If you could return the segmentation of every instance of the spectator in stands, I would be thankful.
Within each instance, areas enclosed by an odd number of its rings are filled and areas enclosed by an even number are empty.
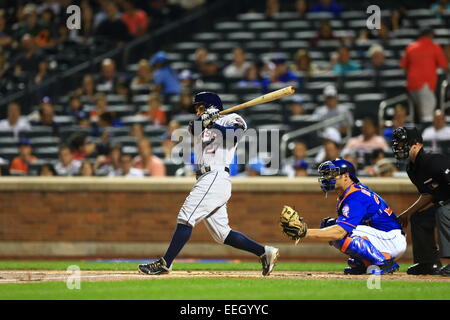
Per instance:
[[[98,122],[100,115],[108,111],[107,110],[108,102],[105,94],[101,93],[97,93],[95,96],[95,102],[96,108],[91,111],[90,114],[90,121],[94,123]]]
[[[56,176],[57,174],[55,170],[53,165],[50,163],[45,163],[41,166],[40,167],[38,172],[38,176]]]
[[[194,71],[198,76],[200,78],[204,80],[217,77],[219,74],[219,67],[212,59],[209,54],[208,50],[205,48],[199,48],[195,51],[194,66]]]
[[[138,154],[133,160],[133,167],[143,170],[147,175],[155,177],[161,177],[166,175],[166,169],[163,161],[153,154],[152,150],[152,146],[150,140],[146,139],[142,139],[138,141]]]
[[[139,61],[138,65],[138,69],[136,75],[132,80],[130,85],[130,89],[135,92],[136,91],[144,91],[149,92],[152,88],[153,87],[152,80],[152,74],[150,66],[147,60],[143,59]]]
[[[101,22],[98,26],[95,31],[95,36],[102,37],[106,40],[113,42],[118,45],[122,45],[122,44],[130,39],[130,35],[126,24],[121,20],[119,12],[117,5],[113,2],[110,1],[106,3],[105,11],[106,9],[107,18]]]
[[[167,99],[171,96],[180,94],[181,90],[180,82],[177,75],[176,71],[171,68],[168,63],[168,59],[166,53],[163,51],[159,51],[151,58],[150,63],[153,69],[153,79],[156,86],[156,91],[164,95],[165,99]]]
[[[328,21],[325,20],[321,22],[317,31],[317,35],[313,38],[311,38],[310,43],[312,46],[316,46],[320,40],[338,40],[338,38],[334,36],[331,25]]]
[[[25,117],[21,117],[21,113],[20,106],[16,103],[10,103],[8,106],[7,119],[0,120],[0,130],[5,131],[12,131],[15,138],[18,139],[22,132],[27,132],[31,130],[30,124]]]
[[[164,154],[164,158],[168,160],[172,159],[172,151],[173,147],[178,143],[176,141],[172,141],[172,135],[174,131],[180,128],[180,124],[177,120],[172,120],[168,125],[167,131],[164,133],[163,137],[162,146]]]
[[[58,176],[74,176],[78,174],[80,170],[81,165],[81,161],[73,159],[72,152],[68,146],[63,145],[59,149],[59,159],[54,168]]]
[[[372,37],[377,40],[383,45],[389,45],[389,40],[393,38],[393,34],[391,30],[388,22],[384,20],[382,20],[379,29],[376,29],[372,30]]]
[[[23,16],[24,20],[18,22],[16,26],[14,26],[15,32],[15,39],[18,40],[23,38],[23,36],[27,34],[31,36],[32,38],[37,37],[42,28],[41,24],[39,22],[39,17],[37,13],[37,9],[36,5],[32,3],[29,3],[24,6],[23,11]]]
[[[179,75],[179,79],[182,90],[192,90],[193,87],[195,82],[194,76],[192,72],[190,70],[186,69],[182,71],[181,71]]]
[[[280,10],[280,5],[279,0],[266,0],[266,4],[265,13],[268,18],[271,18],[275,16]]]
[[[52,130],[52,135],[55,136],[59,136],[59,126],[57,122],[55,121],[54,116],[54,107],[49,97],[44,97],[41,102],[39,108],[39,120],[33,124],[40,126],[46,126],[51,128]]]
[[[381,129],[382,129],[383,137],[389,142],[392,140],[393,132],[396,129],[400,127],[404,127],[408,124],[407,123],[408,110],[406,106],[402,104],[397,104],[394,109],[394,114],[392,120],[392,124],[388,124],[386,121]]]
[[[384,48],[381,45],[377,44],[373,44],[369,49],[367,53],[370,59],[369,63],[366,65],[366,69],[376,71],[374,72],[379,72],[381,71],[394,69],[397,67],[386,63],[385,56]]]
[[[308,4],[306,0],[296,0],[295,5],[295,12],[297,12],[300,18],[305,18],[308,11]]]
[[[95,175],[100,176],[114,176],[116,172],[118,172],[120,168],[120,160],[122,153],[122,149],[120,144],[113,144],[109,150],[107,155],[98,155],[94,164],[94,169]]]
[[[237,85],[239,87],[244,87],[261,88],[263,92],[267,92],[270,81],[269,78],[263,77],[256,63],[252,63],[248,68],[245,73],[244,79],[238,82]]]
[[[389,159],[385,158],[376,162],[375,167],[375,175],[378,177],[393,177],[395,173],[397,170],[395,166]]]
[[[407,76],[407,88],[416,106],[419,117],[422,122],[432,119],[434,110],[436,106],[436,100],[435,91],[437,83],[437,69],[441,68],[446,70],[450,74],[449,64],[440,45],[433,41],[433,30],[429,28],[422,30],[418,39],[414,42],[408,45],[401,60],[400,66],[405,69]]]
[[[316,108],[312,116],[312,119],[317,120],[324,120],[333,118],[339,116],[343,116],[345,120],[332,126],[340,131],[341,135],[345,135],[349,127],[353,126],[353,115],[347,105],[339,103],[338,94],[336,89],[333,85],[329,85],[324,88],[324,105]]]
[[[310,76],[316,74],[320,72],[319,67],[314,63],[312,61],[308,50],[304,49],[299,49],[296,53],[294,57],[294,63],[292,66],[292,70],[297,73],[301,76]]]
[[[70,149],[72,154],[72,158],[75,160],[82,160],[95,151],[95,144],[89,142],[87,134],[83,132],[75,132],[70,136],[68,140],[69,146]]]
[[[322,144],[315,158],[315,164],[319,164],[327,160],[331,160],[335,159],[339,157],[340,149],[341,144],[342,146],[342,138],[339,132],[336,128],[328,127],[318,134],[318,135],[321,140]]]
[[[180,95],[179,101],[174,111],[174,114],[187,114],[191,112],[189,110],[192,104],[193,99],[192,96],[192,92],[188,89],[184,89]]]
[[[264,175],[266,172],[266,166],[262,159],[255,157],[257,158],[250,159],[248,164],[247,164],[245,168],[245,172],[243,172],[237,175],[237,176],[242,177],[255,177]]]
[[[441,109],[437,109],[434,113],[434,116],[432,126],[428,127],[423,131],[422,136],[424,141],[431,141],[433,151],[438,151],[438,145],[439,141],[445,140],[450,141],[450,127],[446,123],[446,118],[445,114]]]
[[[41,84],[50,77],[50,73],[48,69],[48,61],[44,59],[40,61],[39,61],[37,73],[34,77],[34,82],[36,85],[40,85]]]
[[[358,162],[364,162],[365,154],[373,152],[373,150],[377,149],[381,149],[387,151],[390,149],[385,140],[385,139],[377,134],[377,127],[374,120],[371,118],[365,118],[361,129],[362,133],[358,136],[349,139],[344,148],[342,152],[345,153],[356,153],[361,161]]]
[[[38,46],[42,48],[53,48],[56,44],[56,40],[58,33],[57,25],[54,12],[50,9],[45,9],[41,14],[41,18],[39,22],[41,29],[35,39]]]
[[[149,98],[147,104],[148,108],[147,112],[142,113],[142,115],[148,117],[152,125],[156,125],[160,126],[162,125],[166,125],[167,121],[166,113],[161,107],[161,98],[159,94],[157,93],[153,93],[149,95]]]
[[[291,116],[301,116],[305,114],[306,113],[303,100],[300,96],[296,96],[293,100],[289,107]]]
[[[29,140],[24,138],[20,140],[19,145],[19,155],[12,160],[11,165],[9,169],[11,175],[21,175],[23,176],[28,175],[29,165],[36,162],[38,159],[32,153],[32,148],[31,144]]]
[[[279,57],[271,60],[275,64],[275,68],[271,74],[270,81],[271,85],[275,84],[281,86],[291,85],[297,88],[297,89],[302,88],[302,80],[300,77],[290,70],[289,66],[285,57]]]
[[[80,169],[79,175],[85,177],[90,176],[94,176],[94,171],[92,163],[88,160],[86,159],[84,160],[83,160],[81,164]]]
[[[133,167],[133,160],[131,155],[127,154],[122,154],[120,157],[120,165],[119,170],[117,170],[109,174],[109,176],[120,176],[136,178],[141,178],[145,177],[145,172],[141,169]]]
[[[246,61],[246,57],[245,52],[242,48],[238,47],[237,47],[233,49],[232,53],[233,59],[231,64],[226,67],[225,68],[223,72],[225,78],[238,78],[242,79],[244,76],[246,71],[250,65],[250,62]]]
[[[141,36],[147,32],[149,24],[149,20],[147,14],[144,10],[136,8],[133,0],[123,0],[122,5],[124,10],[124,14],[122,16],[122,20],[126,25],[128,29],[129,34],[134,37],[138,37]]]
[[[86,102],[91,103],[95,103],[95,97],[97,92],[94,78],[90,75],[87,74],[83,76],[81,87],[76,90],[76,93],[86,99]]]
[[[74,92],[70,94],[67,108],[66,109],[66,114],[70,116],[74,117],[77,123],[81,120],[86,118],[90,115],[84,110],[84,106],[79,95]]]
[[[119,79],[116,70],[116,65],[113,59],[107,58],[102,61],[100,78],[98,80],[96,90],[104,92],[110,92],[112,93],[117,91],[117,87]]]
[[[340,76],[344,76],[349,72],[353,71],[357,71],[361,70],[359,64],[352,60],[350,60],[350,51],[348,47],[346,46],[342,46],[338,49],[335,63],[333,60],[332,62],[333,68],[332,66],[332,71],[338,75]]]
[[[136,139],[140,139],[145,137],[145,135],[144,130],[142,125],[138,123],[134,123],[131,127],[130,129],[130,133],[129,135],[136,138]]]
[[[309,165],[306,160],[307,154],[308,149],[305,143],[300,141],[296,141],[294,145],[292,152],[292,156],[287,159],[283,168],[281,171],[289,177],[302,176],[307,176],[307,170]]]
[[[442,18],[443,15],[450,12],[450,2],[447,0],[438,0],[433,3],[430,8],[431,12],[439,19]]]
[[[334,17],[335,18],[340,18],[341,13],[342,9],[339,3],[333,0],[320,0],[314,4],[312,4],[309,11],[312,12],[327,12],[331,13]]]
[[[5,10],[1,9],[3,10],[0,10],[0,48],[7,48],[13,43],[13,39],[11,35],[12,34],[8,27],[7,22]]]
[[[21,51],[18,55],[14,64],[14,73],[16,77],[20,76],[22,74],[29,79],[32,79],[38,72],[38,68],[39,64],[43,59],[41,54],[38,50],[34,38],[29,34],[25,34],[21,39]]]

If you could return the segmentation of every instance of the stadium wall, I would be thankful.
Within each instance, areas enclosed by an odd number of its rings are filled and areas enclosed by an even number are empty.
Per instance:
[[[194,178],[157,178],[137,179],[115,178],[27,178],[2,177],[0,187],[0,258],[42,257],[155,257],[163,253],[175,227],[177,213],[194,182]],[[330,193],[326,199],[319,188],[316,178],[300,178],[292,179],[272,177],[262,178],[233,178],[233,194],[228,206],[231,227],[247,234],[256,240],[281,246],[284,258],[308,257],[313,258],[343,256],[337,250],[325,243],[306,242],[296,247],[281,234],[278,224],[279,212],[284,204],[289,204],[301,212],[310,227],[318,227],[322,218],[335,215],[336,195]],[[386,199],[396,213],[409,206],[417,197],[417,189],[406,179],[378,178],[369,178],[361,180]],[[190,242],[182,252],[181,257],[251,257],[247,253],[214,243],[204,226],[200,224],[195,229]],[[405,257],[412,256],[410,248]]]

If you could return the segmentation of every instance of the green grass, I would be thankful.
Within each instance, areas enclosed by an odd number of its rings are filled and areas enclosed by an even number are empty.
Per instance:
[[[63,282],[30,283],[16,284],[0,284],[0,299],[137,299],[174,299],[178,300],[193,299],[203,300],[214,299],[234,300],[247,299],[251,300],[302,299],[368,299],[373,300],[402,299],[450,299],[450,282],[385,281],[381,280],[381,290],[371,290],[367,288],[366,280],[304,280],[261,278],[244,279],[228,278],[155,279],[149,276],[148,280],[138,281],[98,282],[81,282],[81,290],[69,290]],[[77,265],[83,270],[136,270],[136,263],[97,263],[77,261],[0,261],[0,270],[22,269],[27,270],[31,269],[64,270],[71,265]],[[260,265],[255,263],[176,263],[173,270],[260,270]],[[280,263],[275,270],[318,271],[340,271],[345,267],[345,263]],[[404,264],[403,271],[408,266]]]
[[[68,290],[65,284],[60,282],[15,284],[1,284],[0,289],[0,299],[122,299],[148,299],[179,300],[190,299],[207,300],[211,299],[220,300],[234,300],[247,299],[251,300],[304,299],[375,299],[379,300],[394,299],[450,299],[449,284],[445,283],[382,281],[380,290],[368,290],[364,280],[300,280],[278,279],[231,279],[217,278],[211,279],[199,278],[197,279],[177,279],[134,281],[108,282],[82,282],[80,290]]]

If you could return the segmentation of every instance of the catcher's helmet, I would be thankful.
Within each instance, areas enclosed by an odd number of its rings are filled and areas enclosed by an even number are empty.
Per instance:
[[[416,143],[423,143],[422,137],[416,127],[411,128],[401,127],[394,130],[393,134],[392,143],[392,148],[394,155],[397,160],[403,160],[409,158],[409,151],[412,145]]]
[[[332,161],[328,161],[324,162],[320,165],[318,169],[319,175],[319,181],[322,191],[325,192],[331,191],[335,189],[336,177],[345,173],[348,173],[353,182],[359,183],[359,180],[356,176],[356,170],[352,163],[348,161],[339,158]]]
[[[199,92],[201,93],[197,93],[194,97],[194,101],[190,109],[191,113],[195,113],[195,107],[202,104],[203,105],[207,108],[214,107],[221,111],[223,110],[223,106],[222,102],[220,98],[216,93],[210,92]]]

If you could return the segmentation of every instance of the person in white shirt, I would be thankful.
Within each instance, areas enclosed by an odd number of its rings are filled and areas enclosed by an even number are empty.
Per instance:
[[[62,146],[59,150],[59,161],[55,164],[54,168],[58,176],[75,176],[79,174],[81,165],[81,161],[73,159],[71,151],[68,146]]]
[[[122,154],[120,158],[120,168],[109,173],[110,178],[111,177],[116,177],[120,176],[130,178],[141,178],[145,177],[145,174],[143,170],[137,168],[133,168],[133,159],[131,155],[127,154]]]
[[[437,152],[438,146],[438,142],[445,140],[450,140],[450,127],[446,123],[445,113],[442,110],[438,109],[434,112],[433,125],[425,129],[422,135],[424,141],[431,141],[432,145],[432,150]]]
[[[22,117],[21,116],[20,106],[16,103],[9,103],[8,108],[7,119],[0,120],[0,131],[12,131],[16,139],[19,138],[20,132],[25,131],[31,131],[31,126],[27,119]]]
[[[225,68],[223,73],[226,78],[244,78],[246,70],[247,70],[250,65],[250,63],[246,61],[245,51],[241,48],[238,47],[233,49],[232,53],[233,57],[233,62]]]
[[[338,98],[338,93],[336,89],[333,85],[329,85],[325,87],[324,92],[325,101],[323,106],[316,108],[312,116],[313,119],[320,120],[322,121],[342,115],[344,116],[344,120],[341,122],[333,126],[344,136],[347,132],[347,128],[352,126],[354,121],[353,115],[350,111],[348,106],[344,104],[340,104]]]

